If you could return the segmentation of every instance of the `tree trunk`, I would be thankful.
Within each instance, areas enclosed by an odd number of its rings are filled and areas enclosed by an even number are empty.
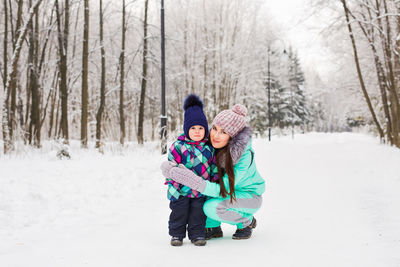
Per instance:
[[[29,76],[30,74],[28,70],[26,77],[26,104],[25,119],[25,123],[24,127],[25,131],[25,145],[29,140],[29,130],[26,129],[29,129],[29,119],[31,108],[31,99],[30,80]],[[28,53],[28,61],[30,61],[31,54],[30,56]]]
[[[68,67],[67,64],[68,45],[69,27],[69,0],[65,0],[64,15],[64,29],[61,28],[61,15],[59,9],[59,5],[58,0],[55,0],[56,8],[57,21],[58,35],[59,61],[58,59],[59,78],[60,76],[59,82],[61,105],[60,132],[61,136],[64,140],[64,143],[69,144],[68,121],[68,99],[67,76]]]
[[[106,67],[105,56],[105,52],[103,40],[103,15],[102,0],[99,0],[100,8],[99,20],[100,30],[100,34],[99,32],[100,38],[101,60],[101,75],[100,96],[100,103],[98,111],[96,117],[96,148],[100,148],[101,146],[101,132],[102,118],[105,105],[105,86],[106,72],[105,65]]]
[[[397,15],[397,35],[394,50],[394,76],[395,76],[393,89],[391,91],[391,101],[394,102],[392,115],[393,119],[393,127],[395,128],[393,132],[394,142],[397,147],[400,148],[400,104],[399,99],[400,77],[400,38],[399,40],[400,34],[400,17]],[[400,12],[400,8],[397,4],[397,13]],[[387,9],[386,6],[386,0],[385,3],[385,9]]]
[[[392,123],[393,141],[396,146],[400,147],[399,125],[400,105],[398,96],[396,91],[397,81],[396,83],[395,70],[393,64],[394,59],[393,58],[392,47],[391,29],[386,1],[387,0],[383,0],[385,15],[386,13],[386,36],[381,36],[384,41],[385,45],[384,44],[386,58],[387,62],[386,63],[389,69],[389,75],[390,81],[389,85],[390,97],[390,106],[392,113]]]
[[[9,124],[8,117],[8,110],[9,112],[7,97],[9,94],[10,85],[15,81],[16,71],[21,49],[29,24],[32,20],[33,15],[36,13],[39,6],[42,0],[37,0],[30,9],[28,16],[20,32],[13,54],[10,73],[8,74],[5,89],[4,95],[6,96],[4,100],[2,114],[2,126],[4,146],[4,154],[8,153],[9,151],[13,149],[13,143],[10,134]]]
[[[156,102],[154,98],[149,98],[150,106],[151,121],[152,129],[151,136],[151,140],[153,141],[155,140],[155,136],[156,124],[157,124],[156,120],[157,116],[155,108],[156,106],[155,102]]]
[[[13,46],[13,51],[14,49],[14,37],[15,39],[14,34],[15,34],[14,29],[13,23],[14,21],[13,15],[12,4],[11,0],[8,0],[8,6],[9,12],[8,10],[9,17],[9,21],[8,19],[10,29],[9,31],[11,35],[11,38]]]
[[[4,67],[3,74],[3,82],[4,90],[6,87],[6,82],[8,70],[7,66],[8,64],[8,15],[7,4],[7,0],[4,0],[4,31],[3,50],[3,63]]]
[[[352,45],[357,73],[362,91],[373,119],[379,133],[381,140],[384,138],[384,134],[382,129],[377,118],[374,110],[371,103],[368,93],[366,89],[359,62],[358,54],[356,45],[352,29],[349,18],[349,12],[347,8],[346,1],[347,0],[341,0],[343,6],[347,24],[349,35]]]
[[[50,139],[52,135],[52,131],[54,123],[54,115],[56,103],[58,88],[57,83],[58,85],[58,78],[59,72],[56,72],[54,75],[55,78],[52,86],[54,93],[52,96],[52,100],[50,110],[50,118],[49,127],[48,136]],[[54,133],[55,137],[57,133],[55,128],[55,135]],[[58,113],[57,111],[56,118],[57,120]],[[57,125],[57,122],[54,124]]]
[[[367,30],[362,23],[358,20],[359,26],[367,40],[371,48],[374,59],[375,67],[377,75],[378,83],[381,95],[382,103],[386,120],[386,133],[387,139],[391,145],[393,145],[392,126],[391,118],[386,90],[386,84],[387,76],[384,69],[381,61],[375,44],[374,31],[374,27],[371,27]],[[367,10],[369,16],[369,20],[372,21],[376,18],[372,18],[372,13],[369,6]],[[349,14],[356,20],[356,18],[349,10]],[[366,17],[363,16],[364,21],[367,21]],[[365,7],[364,5],[359,7]]]
[[[61,133],[61,124],[59,123],[60,117],[60,113],[61,99],[60,97],[57,101],[56,119],[55,124],[55,128],[54,132],[55,136],[59,137]],[[60,93],[61,95],[61,92]]]
[[[88,131],[87,127],[88,119],[88,57],[89,49],[88,51],[89,33],[89,0],[84,0],[84,20],[83,41],[82,64],[82,84],[81,107],[81,148],[87,148]]]
[[[148,0],[145,0],[145,6],[144,23],[143,27],[144,31],[143,50],[142,76],[141,89],[139,108],[138,129],[138,143],[142,145],[144,141],[143,134],[144,112],[145,100],[147,81],[147,67],[148,69],[147,60],[148,47],[147,32],[147,24],[148,4]]]
[[[40,135],[41,131],[40,126],[40,96],[38,80],[38,51],[38,26],[37,15],[36,17],[35,28],[32,21],[30,24],[29,45],[29,73],[31,98],[30,122],[29,127],[29,143],[31,144],[33,138],[33,146],[40,148]]]
[[[120,144],[124,146],[125,136],[125,126],[124,105],[124,93],[125,71],[125,46],[126,36],[125,38],[126,32],[126,13],[125,0],[123,0],[122,24],[122,40],[120,58],[120,101],[119,105],[120,125]]]
[[[16,124],[16,100],[17,86],[18,80],[15,78],[10,84],[9,94],[11,95],[11,104],[9,118],[10,137],[12,141],[14,138],[14,131]],[[17,21],[15,31],[13,42],[13,49],[14,51],[17,47],[17,41],[21,33],[22,14],[23,12],[23,0],[19,0],[18,3],[17,17]],[[18,63],[15,67],[15,77],[17,77],[18,73]]]

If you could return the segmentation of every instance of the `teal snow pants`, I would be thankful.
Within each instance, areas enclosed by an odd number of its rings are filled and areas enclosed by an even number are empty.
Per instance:
[[[262,197],[245,192],[236,192],[236,202],[234,199],[231,204],[229,196],[226,198],[219,197],[215,198],[211,198],[206,201],[203,207],[204,212],[207,217],[206,224],[206,228],[221,226],[221,222],[227,223],[232,225],[236,225],[239,230],[251,224],[253,218],[253,214],[261,207],[262,201]]]

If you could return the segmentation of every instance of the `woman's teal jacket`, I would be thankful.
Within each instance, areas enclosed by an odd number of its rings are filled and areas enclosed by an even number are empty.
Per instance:
[[[240,158],[236,164],[234,164],[235,184],[235,192],[240,192],[242,195],[248,193],[250,198],[253,195],[260,195],[264,193],[265,189],[265,180],[261,176],[257,170],[256,165],[254,158],[254,151],[252,148],[252,143],[251,138],[244,147],[243,151]],[[201,194],[212,197],[218,197],[220,194],[220,186],[219,184],[206,181],[206,186],[204,192]],[[229,193],[229,182],[227,174],[226,173],[222,178],[226,189]]]

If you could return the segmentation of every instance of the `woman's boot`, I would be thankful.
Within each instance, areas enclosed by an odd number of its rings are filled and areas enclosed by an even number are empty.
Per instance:
[[[219,226],[217,227],[206,228],[206,240],[208,240],[214,238],[218,238],[223,237],[223,233],[221,227]]]
[[[253,229],[256,227],[257,223],[255,218],[253,216],[253,219],[250,225],[242,229],[237,229],[235,233],[233,234],[232,238],[236,240],[248,239],[251,237],[252,233],[252,229]]]

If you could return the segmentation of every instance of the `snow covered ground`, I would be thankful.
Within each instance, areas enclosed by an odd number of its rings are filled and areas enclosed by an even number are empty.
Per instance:
[[[348,266],[400,266],[400,150],[380,144],[375,138],[360,134],[314,134],[296,135],[294,141],[289,137],[276,138],[270,143],[262,139],[255,140],[256,161],[260,172],[268,181],[262,209],[256,215],[258,223],[251,239],[243,241],[231,240],[235,228],[223,224],[224,238],[209,241],[205,247],[195,247],[186,238],[183,247],[170,247],[167,229],[169,211],[163,179],[158,167],[165,157],[159,155],[158,146],[152,144],[122,151],[107,151],[103,156],[93,150],[83,151],[72,147],[72,160],[58,160],[54,150],[30,151],[0,158],[0,266],[9,267],[39,266],[44,267],[70,267],[91,266],[95,267],[156,266],[325,266],[343,267]]]

